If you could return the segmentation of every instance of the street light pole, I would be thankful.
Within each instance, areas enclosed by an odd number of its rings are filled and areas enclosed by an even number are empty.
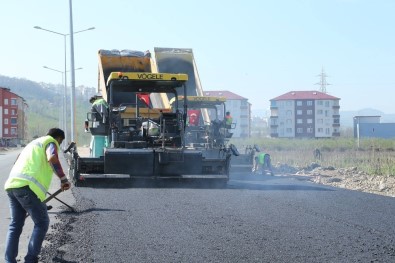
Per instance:
[[[65,119],[67,119],[67,73],[66,75],[67,69],[67,50],[66,37],[70,35],[71,49],[71,76],[72,80],[71,101],[71,136],[70,140],[74,142],[75,120],[75,107],[74,103],[75,99],[75,77],[74,70],[75,72],[74,61],[74,54],[73,35],[79,33],[95,29],[95,27],[91,27],[80,31],[73,32],[72,29],[72,18],[71,21],[71,30],[72,34],[65,34],[50,30],[38,26],[34,26],[34,28],[56,34],[64,37],[64,59],[65,85],[64,90],[65,88],[64,95],[65,115]],[[70,1],[70,17],[71,15],[71,0]],[[67,133],[67,127],[64,132]]]
[[[73,32],[74,32],[73,28],[72,7],[72,0],[69,0],[70,21],[70,48],[71,68],[71,142],[75,142],[74,138],[75,130],[75,84],[74,65],[74,36]]]

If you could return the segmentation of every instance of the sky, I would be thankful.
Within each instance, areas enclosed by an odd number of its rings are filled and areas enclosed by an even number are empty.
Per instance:
[[[270,110],[269,100],[288,92],[299,90],[320,90],[320,75],[323,68],[327,76],[327,93],[340,99],[340,111],[356,111],[368,108],[376,109],[388,114],[394,113],[395,78],[395,0],[244,0],[222,1],[205,0],[193,1],[169,0],[165,1],[155,0],[148,1],[122,0],[102,1],[92,0],[74,1],[72,3],[74,32],[94,27],[95,29],[74,34],[74,52],[75,68],[83,68],[75,72],[75,84],[97,88],[98,70],[98,49],[111,49],[152,50],[156,47],[192,48],[203,90],[228,90],[248,99],[252,106],[252,110]],[[34,25],[63,34],[70,34],[69,0],[15,0],[0,2],[2,13],[0,17],[1,40],[0,45],[0,75],[22,78],[34,81],[58,84],[62,83],[62,73],[42,68],[46,66],[64,72],[64,36],[36,29]],[[70,38],[66,35],[67,71],[70,70]],[[67,79],[70,85],[70,73]]]

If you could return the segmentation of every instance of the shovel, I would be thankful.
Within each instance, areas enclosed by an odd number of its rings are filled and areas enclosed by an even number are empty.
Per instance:
[[[43,203],[47,203],[48,202],[52,199],[56,197],[58,194],[62,192],[62,189],[57,190],[54,194],[53,194],[47,197],[43,202]],[[47,206],[47,210],[53,209],[52,208],[52,206]],[[26,219],[29,215],[27,212]],[[74,209],[73,210],[74,212]]]
[[[49,200],[54,199],[58,201],[69,208],[74,212],[77,212],[74,208],[69,205],[56,197],[56,196],[61,189],[60,189],[53,194],[52,195],[48,192],[47,192],[50,196],[45,200],[44,201],[44,202],[48,202]],[[48,201],[46,200],[49,199]]]

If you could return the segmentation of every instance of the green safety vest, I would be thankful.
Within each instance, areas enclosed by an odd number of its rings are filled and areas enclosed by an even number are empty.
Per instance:
[[[258,159],[260,164],[264,164],[264,158],[266,154],[266,153],[261,152],[260,154],[259,152]]]
[[[4,186],[5,190],[15,188],[19,188],[27,186],[34,192],[41,201],[44,201],[48,190],[51,183],[53,171],[52,167],[47,159],[46,148],[49,143],[55,143],[58,150],[59,148],[59,143],[51,136],[47,135],[36,139],[28,144],[22,151],[15,163]]]
[[[231,125],[232,124],[233,118],[230,116],[225,116],[226,121],[226,125]]]
[[[103,99],[99,99],[95,100],[93,104],[92,105],[92,106],[96,105],[100,105],[101,104],[105,106],[107,109],[108,107],[108,106],[107,102]]]

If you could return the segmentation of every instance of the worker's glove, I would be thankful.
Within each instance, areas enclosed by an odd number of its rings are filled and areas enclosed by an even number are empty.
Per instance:
[[[62,191],[68,190],[71,186],[70,182],[66,179],[62,179],[64,180],[61,180],[61,187]]]

